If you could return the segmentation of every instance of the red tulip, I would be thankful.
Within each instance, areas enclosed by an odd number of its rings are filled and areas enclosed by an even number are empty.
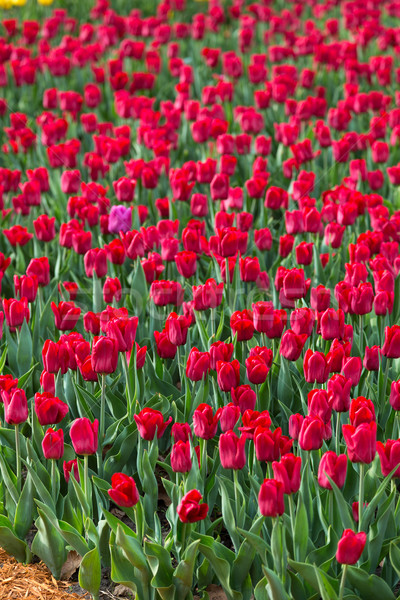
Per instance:
[[[40,425],[44,426],[52,424],[58,424],[65,417],[69,410],[68,405],[55,396],[51,392],[35,393],[35,411]]]
[[[318,482],[321,487],[331,490],[332,486],[327,477],[327,474],[339,488],[343,487],[346,479],[347,469],[347,457],[345,454],[337,455],[332,450],[324,453],[320,461],[318,471]]]
[[[291,453],[287,453],[281,458],[280,462],[273,462],[272,465],[275,479],[283,484],[285,494],[291,494],[296,492],[299,490],[301,481],[301,469],[302,461],[300,457],[296,457]]]
[[[200,503],[202,496],[198,490],[191,490],[183,497],[177,509],[179,519],[184,523],[192,523],[206,519],[208,512],[208,505],[205,503]]]
[[[348,455],[351,462],[356,462],[366,464],[370,464],[374,459],[376,452],[376,438],[377,426],[375,420],[368,423],[363,423],[357,427],[350,425],[343,425],[342,428],[343,435],[347,446]]]
[[[346,529],[343,533],[341,539],[339,540],[336,555],[336,559],[340,564],[351,565],[355,564],[360,558],[363,552],[366,543],[367,537],[365,532],[356,533],[350,529]]]
[[[91,362],[92,368],[95,373],[108,374],[114,373],[117,367],[118,361],[118,349],[117,342],[112,338],[105,336],[94,336],[92,347]]]
[[[216,433],[221,413],[221,409],[218,409],[214,416],[213,409],[208,404],[202,403],[195,410],[193,416],[193,420],[194,434],[201,439],[212,439]]]
[[[239,361],[235,359],[231,362],[219,361],[218,360],[216,365],[217,369],[217,381],[221,391],[228,392],[233,388],[235,388],[239,385],[240,381],[240,365]]]
[[[285,509],[284,504],[284,486],[281,482],[274,479],[264,479],[264,481],[260,488],[258,499],[260,513],[266,517],[276,517],[282,515]]]
[[[136,415],[134,417],[140,435],[144,440],[152,441],[157,433],[157,439],[161,438],[169,424],[172,422],[172,416],[166,422],[161,412],[150,408],[144,408]]]
[[[51,304],[51,308],[54,314],[55,318],[55,325],[58,330],[63,331],[73,330],[80,317],[81,309],[72,302],[65,302],[61,301],[57,306],[54,301]]]
[[[42,446],[43,454],[46,459],[57,460],[61,459],[64,453],[64,434],[62,429],[55,431],[51,428],[47,430],[47,431],[42,442]]]
[[[16,388],[8,392],[4,391],[2,393],[2,397],[4,405],[4,418],[6,422],[12,425],[18,425],[25,422],[28,417],[28,408],[27,399],[24,390]]]
[[[376,449],[380,458],[381,466],[382,473],[384,477],[388,476],[394,468],[398,465],[398,467],[392,476],[394,478],[400,478],[400,440],[394,440],[388,439],[385,444],[379,441],[377,442]]]
[[[186,372],[186,376],[192,381],[201,381],[207,374],[210,368],[210,357],[208,352],[201,352],[196,348],[192,348],[188,357],[187,361]]]
[[[108,491],[108,494],[112,501],[119,506],[128,508],[135,506],[139,501],[140,497],[135,482],[133,478],[122,473],[114,473],[111,478],[111,487]]]
[[[97,419],[92,423],[88,418],[84,417],[75,420],[72,424],[70,430],[70,436],[72,444],[76,454],[87,455],[91,455],[96,453],[98,446],[98,429],[99,423]]]
[[[242,470],[246,462],[245,445],[247,437],[243,434],[240,438],[231,430],[226,433],[222,434],[219,439],[219,454],[222,467],[227,469]]]

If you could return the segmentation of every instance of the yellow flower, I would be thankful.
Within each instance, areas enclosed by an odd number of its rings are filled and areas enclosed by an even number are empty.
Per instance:
[[[4,9],[8,9],[12,8],[13,3],[12,0],[0,0],[0,8]]]
[[[15,6],[24,6],[26,4],[27,0],[12,0],[12,5]]]
[[[53,0],[37,0],[38,4],[45,6],[48,6],[52,4],[53,2]]]

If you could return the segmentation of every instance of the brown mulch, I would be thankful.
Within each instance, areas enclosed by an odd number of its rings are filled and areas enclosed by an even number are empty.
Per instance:
[[[66,581],[57,581],[42,562],[34,564],[25,565],[17,562],[14,558],[9,556],[4,550],[0,548],[0,600],[81,600],[90,598],[89,594],[80,595],[68,592],[72,585]]]

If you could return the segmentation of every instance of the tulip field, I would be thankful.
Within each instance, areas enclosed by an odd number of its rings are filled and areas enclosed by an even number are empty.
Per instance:
[[[105,572],[110,582],[135,600],[211,600],[216,597],[237,600],[393,600],[400,594],[400,0],[131,0],[0,0],[0,402],[0,547],[22,564],[42,560],[57,580],[71,556],[75,556],[79,585],[95,600],[106,597],[101,579]]]

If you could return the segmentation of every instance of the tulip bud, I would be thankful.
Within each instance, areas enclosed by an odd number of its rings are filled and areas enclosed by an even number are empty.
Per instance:
[[[284,487],[283,483],[274,479],[264,479],[264,481],[260,488],[258,499],[260,513],[266,517],[276,517],[282,515],[285,509],[284,504]]]
[[[343,487],[345,482],[347,471],[347,457],[345,454],[337,455],[332,451],[327,451],[322,457],[319,464],[318,475],[318,482],[321,487],[331,490],[332,486],[327,477],[327,474],[339,488]]]
[[[122,473],[114,473],[111,478],[111,487],[108,491],[108,495],[114,503],[121,507],[128,508],[135,506],[139,501],[140,497],[134,479]]]
[[[12,425],[18,425],[25,422],[28,417],[28,407],[26,395],[24,390],[16,388],[8,392],[2,391],[2,396],[4,404],[4,418],[6,422]]]
[[[47,431],[42,442],[42,448],[45,459],[57,460],[61,459],[64,453],[64,435],[62,429],[55,431],[51,428],[47,430]]]
[[[336,559],[340,564],[351,565],[355,564],[360,558],[363,552],[366,542],[367,536],[365,532],[356,533],[350,529],[346,529],[343,533],[341,539],[339,540],[336,555]]]
[[[70,438],[76,454],[87,455],[95,454],[98,446],[98,429],[99,423],[96,418],[93,423],[87,418],[85,417],[76,419],[72,424],[70,430]]]
[[[275,479],[283,484],[285,494],[290,494],[295,493],[299,490],[301,481],[301,471],[302,459],[296,456],[291,453],[287,453],[281,458],[280,462],[273,462],[272,465]]]
[[[183,497],[177,509],[177,514],[182,523],[192,523],[206,519],[208,512],[208,506],[205,502],[200,504],[200,500],[202,500],[202,494],[197,490],[191,490]]]
[[[222,434],[219,439],[219,453],[222,467],[227,469],[242,470],[246,462],[245,445],[247,436],[243,435],[240,438],[231,430],[226,433]]]
[[[348,455],[351,462],[356,462],[366,464],[370,464],[374,459],[376,452],[376,440],[377,426],[375,420],[368,423],[363,423],[357,427],[350,425],[343,425],[342,428],[343,436],[346,442]]]

